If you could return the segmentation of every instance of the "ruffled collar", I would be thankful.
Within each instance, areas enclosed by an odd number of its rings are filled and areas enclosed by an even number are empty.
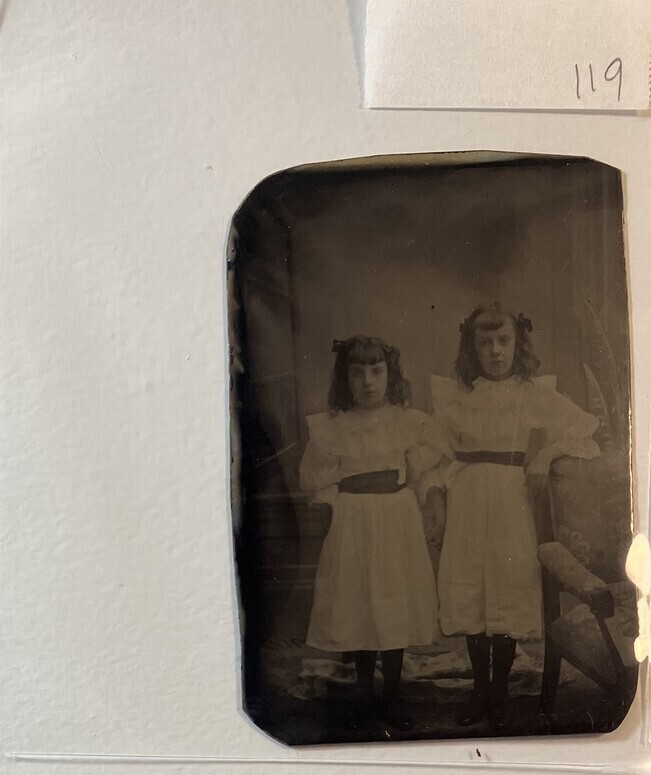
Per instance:
[[[473,383],[473,389],[464,393],[472,404],[472,396],[483,397],[488,394],[494,399],[506,398],[510,396],[520,395],[521,391],[533,386],[533,383],[527,382],[520,379],[516,375],[503,380],[493,380],[483,377],[478,377]]]
[[[311,437],[320,447],[334,454],[344,454],[353,457],[362,457],[376,453],[380,450],[404,450],[417,441],[428,418],[425,414],[416,410],[402,408],[398,406],[389,404],[374,410],[365,410],[353,409],[333,415],[325,414],[308,416],[307,420]]]
[[[539,412],[539,404],[544,403],[549,390],[553,390],[555,386],[555,377],[536,377],[531,381],[522,380],[515,375],[505,380],[495,381],[479,376],[473,383],[473,389],[468,389],[456,380],[432,375],[432,403],[435,414],[451,429],[457,432],[474,432],[492,422],[504,422],[511,418],[517,418],[521,426],[540,427]]]
[[[339,426],[357,429],[373,429],[381,425],[395,421],[403,412],[402,408],[392,404],[388,403],[376,409],[366,410],[354,408],[344,412],[338,413],[332,417]]]
[[[522,382],[516,375],[512,375],[507,378],[494,380],[483,376],[477,377],[473,383],[473,388],[482,388],[482,386],[506,386]]]

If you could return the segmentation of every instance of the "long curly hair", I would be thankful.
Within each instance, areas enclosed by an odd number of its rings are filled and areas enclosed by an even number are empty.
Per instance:
[[[482,315],[488,319],[480,324],[484,330],[495,330],[504,325],[507,320],[512,322],[516,338],[512,374],[523,381],[530,381],[540,366],[540,362],[534,353],[530,336],[531,322],[521,314],[517,316],[511,311],[503,309],[499,303],[477,306],[460,326],[460,336],[458,356],[455,365],[455,371],[459,380],[469,389],[473,388],[474,381],[483,374],[475,348],[475,332],[478,328],[477,319]]]
[[[350,410],[356,405],[349,385],[348,370],[351,364],[372,365],[383,362],[387,363],[387,399],[389,403],[403,407],[408,407],[412,395],[409,383],[404,376],[399,362],[400,354],[398,349],[389,345],[380,338],[358,335],[336,344],[336,358],[332,374],[328,400],[329,411],[333,413]]]

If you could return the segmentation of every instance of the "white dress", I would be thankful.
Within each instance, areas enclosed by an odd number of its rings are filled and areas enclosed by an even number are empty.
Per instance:
[[[491,463],[469,463],[455,460],[443,463],[430,476],[427,487],[437,484],[447,488],[447,519],[439,569],[440,623],[443,634],[505,634],[517,639],[536,639],[542,637],[542,595],[535,526],[527,492],[524,467]],[[552,445],[564,454],[588,459],[599,456],[598,446],[590,437],[598,427],[598,421],[555,390],[555,377],[543,377],[525,382],[515,377],[502,381],[477,379],[470,391],[454,380],[433,376],[431,380],[434,415],[443,427],[453,452],[518,452],[527,453],[533,430],[539,429],[544,437],[543,446]]]
[[[339,491],[338,484],[345,477],[371,472],[397,470],[399,484],[407,482],[406,449],[420,447],[422,465],[434,464],[440,460],[440,453],[433,451],[426,438],[431,419],[422,412],[389,405],[373,411],[352,410],[334,415],[324,414],[307,417],[310,439],[300,467],[301,488],[312,495],[315,502],[329,502],[333,508],[333,518],[322,548],[315,583],[314,599],[307,639],[308,645],[327,651],[387,650],[432,643],[438,634],[436,585],[424,536],[421,512],[413,489],[409,486],[390,494],[353,494]],[[409,481],[421,475],[423,471],[409,471]]]

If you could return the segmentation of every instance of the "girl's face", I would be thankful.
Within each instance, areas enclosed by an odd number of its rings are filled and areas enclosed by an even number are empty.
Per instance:
[[[368,410],[378,408],[386,402],[388,372],[386,360],[372,364],[351,363],[348,367],[348,383],[356,405],[362,409]]]
[[[482,327],[482,315],[477,319],[474,337],[475,347],[480,366],[485,376],[492,379],[504,379],[511,375],[513,366],[516,341],[515,331],[512,321],[507,318],[499,328],[492,328]]]

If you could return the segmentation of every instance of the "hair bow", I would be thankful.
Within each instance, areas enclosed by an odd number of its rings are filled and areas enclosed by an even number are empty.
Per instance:
[[[519,313],[517,319],[517,323],[528,332],[532,332],[533,327],[532,325],[532,321],[528,318],[523,315],[523,313]]]
[[[332,343],[332,347],[331,352],[336,353],[340,352],[343,348],[345,344],[345,340],[340,340],[334,339]]]

